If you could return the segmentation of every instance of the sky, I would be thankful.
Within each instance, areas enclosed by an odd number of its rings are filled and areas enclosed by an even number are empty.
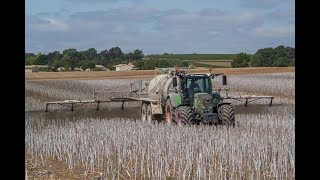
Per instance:
[[[163,0],[35,0],[25,0],[25,52],[46,54],[50,52],[74,48],[81,52],[94,47],[98,52],[115,47],[120,47],[124,53],[132,52],[136,49],[142,50],[145,55],[169,53],[177,54],[198,53],[209,54],[238,53],[243,52],[253,54],[260,48],[275,47],[281,45],[295,47],[295,0],[289,0]]]

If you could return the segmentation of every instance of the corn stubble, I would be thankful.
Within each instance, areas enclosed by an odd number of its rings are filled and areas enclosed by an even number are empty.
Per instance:
[[[32,156],[34,160],[46,164],[45,157],[53,157],[66,162],[71,173],[75,171],[81,167],[83,172],[98,172],[102,179],[295,179],[295,127],[294,107],[279,107],[276,111],[264,114],[236,114],[236,120],[240,123],[234,128],[228,128],[224,126],[185,126],[179,127],[174,125],[154,124],[146,124],[137,119],[111,118],[94,118],[58,119],[53,120],[45,119],[41,116],[27,116],[25,128],[25,145],[26,153]],[[290,96],[294,98],[294,74],[279,74],[270,75],[266,74],[233,77],[228,79],[233,87],[249,92],[256,93],[256,92],[277,94],[280,100],[283,96]],[[45,82],[45,84],[36,83],[37,87],[47,89],[46,93],[51,97],[64,98],[64,92],[69,90],[68,85],[57,86],[53,83],[63,84],[64,80],[59,82]],[[113,82],[110,80],[73,81],[69,86],[73,83],[78,83],[84,85],[75,92],[76,95],[83,94],[88,95],[92,83]],[[284,81],[291,81],[286,85],[280,85]],[[116,81],[123,84],[120,88],[126,88],[124,82]],[[279,88],[286,88],[282,91],[278,91]],[[264,81],[260,83],[253,82]],[[278,83],[269,83],[274,81]]]

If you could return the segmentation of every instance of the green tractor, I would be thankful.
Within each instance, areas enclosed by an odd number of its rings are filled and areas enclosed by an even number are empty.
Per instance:
[[[165,115],[165,120],[167,124],[171,124],[173,122],[179,125],[182,124],[210,124],[235,125],[235,114],[234,109],[231,103],[223,102],[219,90],[214,90],[212,84],[212,79],[220,74],[187,74],[182,71],[171,71],[171,73],[159,75],[150,81],[149,88],[149,98],[157,101],[144,102],[142,105],[142,117],[146,119],[159,119],[160,115]],[[223,85],[226,85],[226,76],[223,74]]]

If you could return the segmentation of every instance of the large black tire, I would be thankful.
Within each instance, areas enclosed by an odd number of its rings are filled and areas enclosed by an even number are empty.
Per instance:
[[[224,105],[220,105],[218,109],[218,115],[220,123],[220,124],[225,125],[232,126],[230,125],[235,126],[235,114],[233,106],[229,104],[222,104]]]
[[[166,124],[170,125],[171,124],[174,122],[175,122],[175,115],[173,107],[172,107],[170,99],[167,99],[165,109],[166,116],[165,114],[165,120]]]
[[[188,125],[192,124],[193,118],[192,108],[189,106],[181,106],[177,108],[176,114],[177,114],[176,118],[176,122],[178,125],[185,124],[183,125]]]

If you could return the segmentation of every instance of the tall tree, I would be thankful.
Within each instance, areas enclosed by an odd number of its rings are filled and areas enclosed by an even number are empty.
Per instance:
[[[36,58],[35,63],[35,64],[40,65],[46,65],[48,62],[47,56],[44,54],[39,53]]]
[[[263,49],[259,49],[255,54],[253,57],[251,62],[250,65],[253,66],[259,67],[262,66],[268,67],[272,66],[275,56],[275,54],[273,50],[273,48],[265,48]]]
[[[143,52],[141,51],[143,50],[136,49],[135,51],[134,49],[133,56],[133,60],[136,60],[134,61],[142,59],[144,56]]]
[[[121,62],[122,59],[124,55],[122,51],[119,47],[111,47],[113,48],[109,49],[109,56],[112,61],[117,62]]]
[[[51,66],[53,71],[57,71],[59,69],[57,68],[64,67],[65,67],[65,64],[62,60],[56,59],[52,62]]]
[[[25,53],[25,59],[27,59],[29,57],[33,57],[37,56],[33,53]]]
[[[291,47],[285,47],[281,45],[273,49],[274,48],[269,48],[259,49],[254,55],[250,63],[252,67],[253,66],[266,66],[264,67],[273,66],[294,66],[295,62],[295,49]]]
[[[109,52],[108,50],[105,50],[101,51],[98,55],[98,62],[106,67],[107,65],[111,63],[110,60]]]
[[[59,51],[55,51],[53,52],[49,52],[47,56],[48,61],[48,65],[51,66],[54,61],[60,61],[62,57],[62,53],[61,55]]]
[[[235,58],[231,63],[231,66],[235,68],[242,67],[248,67],[249,65],[250,60],[250,56],[243,52],[242,52],[238,54],[237,54]]]
[[[97,52],[95,48],[90,48],[87,50],[82,52],[81,55],[82,53],[82,57],[81,59],[86,61],[90,61],[96,59],[97,57]]]
[[[95,64],[97,64],[93,61],[82,61],[80,64],[81,69],[83,70],[90,69],[91,70],[95,68]]]
[[[127,61],[131,61],[135,60],[134,54],[131,52],[128,53],[124,55],[124,59]]]
[[[65,61],[66,62],[66,66],[71,68],[71,70],[73,70],[78,66],[79,60],[78,53],[76,49],[69,48],[71,49],[64,50],[63,53],[62,61]]]
[[[25,61],[25,65],[34,65],[36,61],[36,58],[38,57],[34,56],[30,56],[28,57],[27,57]]]

